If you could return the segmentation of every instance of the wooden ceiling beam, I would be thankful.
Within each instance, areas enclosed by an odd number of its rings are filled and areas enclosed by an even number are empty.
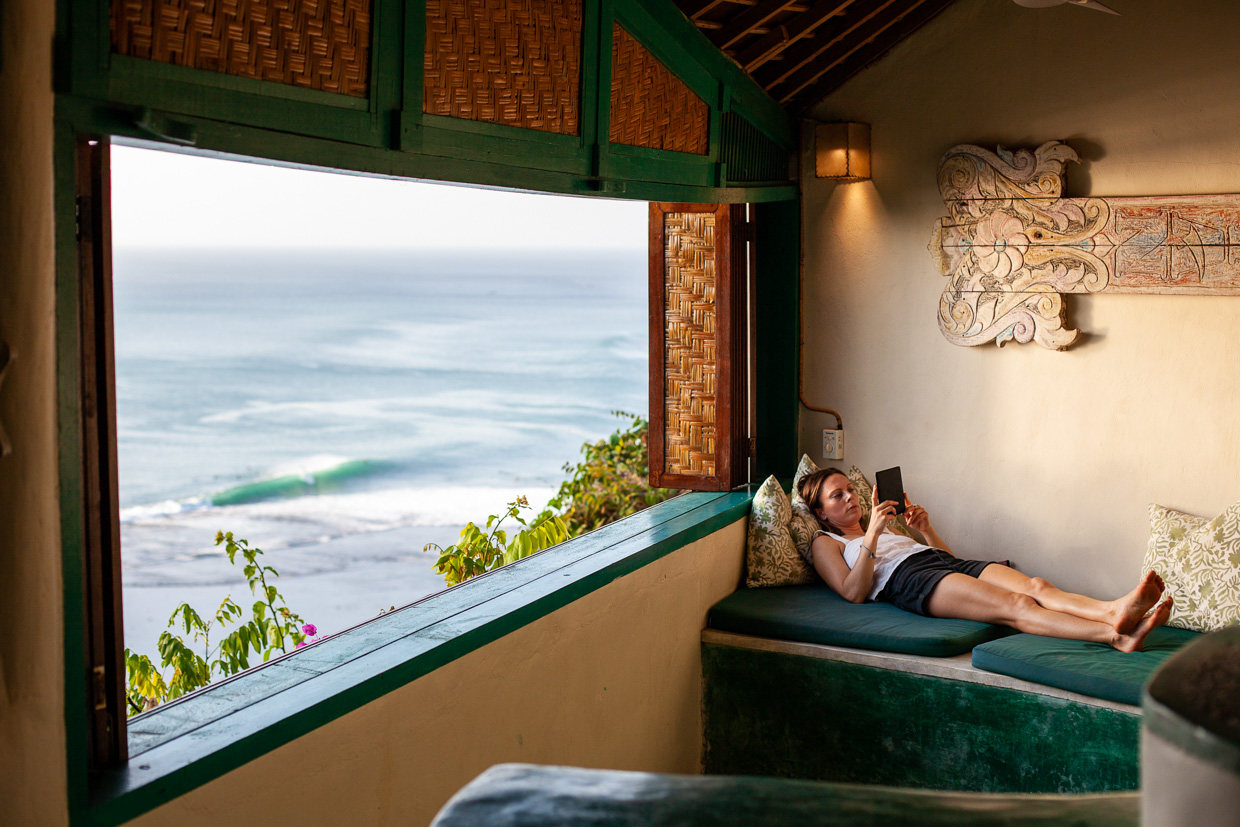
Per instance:
[[[802,114],[855,74],[876,61],[918,29],[926,24],[951,4],[954,0],[926,0],[907,11],[881,34],[877,34],[860,44],[841,60],[836,61],[810,84],[779,101],[793,113]]]
[[[720,49],[726,49],[731,46],[738,40],[762,26],[774,16],[784,11],[787,7],[796,5],[795,0],[761,0],[757,4],[738,14],[730,20],[719,30],[709,36],[712,42]]]
[[[678,4],[682,11],[688,18],[696,23],[699,16],[711,10],[725,2],[727,0],[682,0]]]
[[[818,27],[853,4],[856,0],[819,0],[803,12],[784,24],[772,28],[768,34],[746,48],[736,56],[736,60],[746,72],[750,73],[796,43],[800,39],[809,35]]]
[[[873,29],[887,19],[895,17],[895,11],[901,7],[918,4],[920,0],[859,0],[848,9],[848,13],[827,30],[816,31],[812,38],[804,38],[796,45],[785,51],[777,65],[768,65],[764,70],[753,74],[754,79],[767,91],[777,98],[790,94],[818,76],[817,68],[822,62],[824,55],[834,54],[841,47],[848,48],[867,37]],[[772,90],[782,86],[778,95]]]

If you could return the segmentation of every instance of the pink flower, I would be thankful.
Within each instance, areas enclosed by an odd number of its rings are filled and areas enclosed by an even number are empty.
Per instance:
[[[295,644],[295,649],[301,648],[307,645],[305,641],[300,641]]]
[[[317,634],[317,627],[313,624],[308,623],[303,625],[302,632],[306,635],[312,637]]]

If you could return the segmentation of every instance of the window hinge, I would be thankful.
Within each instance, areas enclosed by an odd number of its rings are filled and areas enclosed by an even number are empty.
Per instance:
[[[81,238],[81,224],[82,202],[82,196],[77,196],[75,199],[75,239],[80,240]]]
[[[756,456],[756,438],[750,437],[745,440],[745,456],[751,458]]]
[[[96,665],[91,671],[91,687],[93,708],[97,711],[107,709],[106,674],[106,667],[103,665]]]

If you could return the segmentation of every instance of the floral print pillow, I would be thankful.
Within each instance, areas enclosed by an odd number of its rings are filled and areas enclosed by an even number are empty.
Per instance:
[[[1212,521],[1158,505],[1150,505],[1150,538],[1142,570],[1155,570],[1161,575],[1174,602],[1168,625],[1203,632],[1209,632],[1240,623],[1240,503],[1235,503]]]
[[[812,564],[810,557],[810,547],[815,534],[822,526],[800,494],[797,487],[802,478],[819,470],[817,466],[807,455],[803,455],[794,477],[791,498],[792,517],[789,526],[797,550],[808,563]]]
[[[776,477],[770,476],[759,488],[752,502],[748,530],[746,587],[751,588],[803,584],[817,581],[817,576],[799,552],[788,527],[793,518],[790,501]]]

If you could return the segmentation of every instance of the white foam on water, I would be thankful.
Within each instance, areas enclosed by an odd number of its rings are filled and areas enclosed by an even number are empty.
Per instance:
[[[195,511],[199,511],[210,507],[209,502],[200,497],[183,500],[166,500],[158,503],[134,506],[120,509],[119,517],[121,524],[143,521],[156,521],[160,519]]]
[[[353,460],[352,458],[330,454],[317,454],[291,462],[278,465],[274,467],[266,474],[265,478],[275,479],[286,476],[312,477],[316,474],[337,468]]]

